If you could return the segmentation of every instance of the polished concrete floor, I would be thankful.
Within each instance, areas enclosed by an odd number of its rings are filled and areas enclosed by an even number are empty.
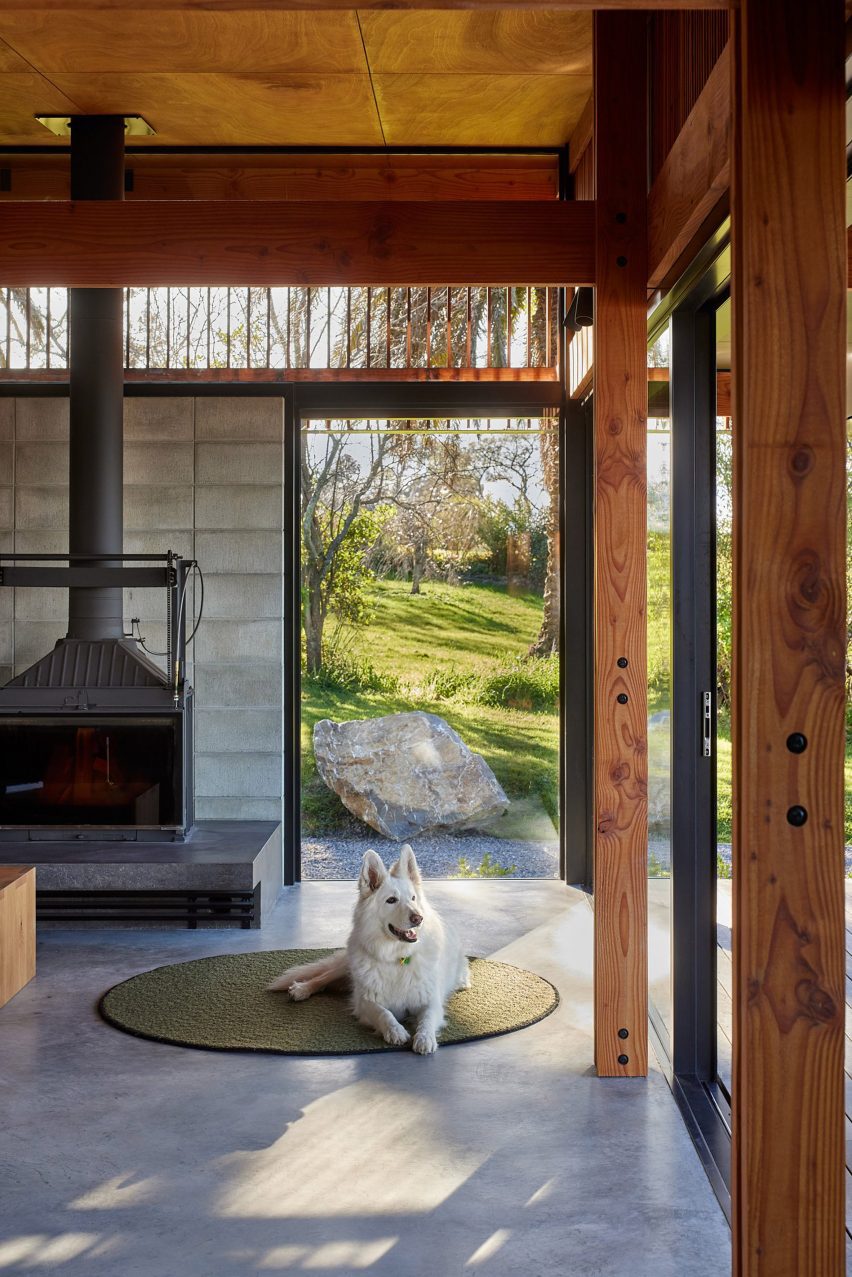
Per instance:
[[[592,915],[586,898],[553,882],[436,882],[431,898],[466,931],[470,953],[497,954],[548,976],[560,989],[562,1004],[551,1018],[514,1035],[439,1050],[433,1058],[410,1054],[324,1059],[201,1052],[135,1039],[106,1026],[96,1015],[96,999],[110,984],[152,966],[223,951],[337,943],[346,931],[353,889],[349,884],[308,884],[285,892],[263,931],[49,931],[40,936],[38,978],[0,1012],[0,1272],[56,1273],[74,1277],[224,1277],[297,1271],[401,1277],[442,1277],[479,1272],[494,1277],[722,1277],[729,1272],[730,1234],[663,1078],[655,1066],[645,1081],[598,1080],[592,1070],[591,961]]]

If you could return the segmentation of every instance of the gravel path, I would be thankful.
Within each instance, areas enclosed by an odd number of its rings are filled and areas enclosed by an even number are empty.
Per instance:
[[[500,866],[515,866],[512,878],[558,878],[558,845],[546,842],[511,840],[473,832],[453,835],[441,834],[424,835],[410,841],[426,877],[437,878],[457,877],[459,857],[463,857],[474,870],[478,867],[485,852]],[[351,880],[356,878],[364,852],[372,846],[389,865],[398,853],[398,846],[376,834],[351,837],[305,838],[302,845],[302,876],[309,880]],[[651,840],[650,847],[664,871],[670,871],[668,842]],[[718,851],[727,867],[731,865],[731,845],[719,843]],[[852,877],[852,846],[846,846],[846,877]]]
[[[457,877],[459,870],[459,858],[463,857],[474,870],[480,865],[483,855],[488,853],[493,862],[502,866],[515,866],[512,878],[553,878],[558,876],[558,845],[544,842],[513,840],[473,832],[460,834],[428,834],[410,840],[425,876],[435,878]],[[369,848],[375,849],[389,865],[398,855],[398,845],[374,833],[354,837],[304,838],[302,845],[302,877],[309,880],[350,880],[356,878],[364,852]]]

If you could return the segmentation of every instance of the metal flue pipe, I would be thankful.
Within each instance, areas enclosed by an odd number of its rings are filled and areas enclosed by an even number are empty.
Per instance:
[[[69,468],[69,555],[121,555],[123,548],[123,290],[71,288],[69,300],[70,463]],[[71,200],[119,200],[124,198],[124,116],[78,116],[71,119]],[[92,640],[123,637],[123,590],[115,587],[90,588],[70,588],[68,638]],[[107,560],[105,566],[120,566],[120,562]]]

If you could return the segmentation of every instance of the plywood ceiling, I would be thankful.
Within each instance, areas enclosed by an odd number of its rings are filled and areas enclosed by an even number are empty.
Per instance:
[[[0,11],[0,144],[49,143],[50,135],[31,118],[37,114],[109,113],[142,114],[157,131],[152,143],[171,146],[236,145],[548,146],[565,144],[591,91],[591,14],[571,11],[266,11],[76,10],[72,2],[61,10]]]

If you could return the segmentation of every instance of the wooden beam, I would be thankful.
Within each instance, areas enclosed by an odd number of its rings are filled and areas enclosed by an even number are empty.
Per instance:
[[[399,286],[432,284],[499,285],[519,281],[536,285],[591,284],[594,274],[594,204],[552,201],[411,203],[228,201],[160,202],[7,203],[0,210],[0,278],[4,286],[105,287],[163,285],[360,285]]]
[[[443,10],[464,9],[494,9],[509,8],[522,11],[539,9],[560,10],[628,10],[635,7],[635,0],[363,0],[358,9],[400,10],[413,9]],[[324,11],[352,10],[352,0],[156,0],[156,9],[163,10],[265,11],[269,10]],[[643,10],[670,10],[729,9],[733,0],[643,0]],[[73,8],[83,11],[90,10],[116,11],[139,8],[139,0],[73,0]],[[32,0],[0,0],[0,12],[32,11]],[[70,0],[38,0],[38,9],[44,11],[68,10]]]
[[[644,1076],[647,1071],[647,755],[646,566],[647,255],[645,14],[639,13],[594,15],[595,134],[597,155],[595,365],[595,761],[595,1058],[599,1076]]]
[[[238,200],[319,201],[331,199],[383,201],[530,200],[556,199],[558,195],[558,163],[556,154],[482,156],[356,155],[297,155],[237,154],[206,155],[130,153],[126,161],[132,184],[126,193],[126,200]],[[8,191],[0,192],[1,202],[69,199],[69,160],[67,152],[33,156],[0,153],[0,169],[8,170]]]
[[[844,691],[846,626],[845,545],[846,502],[844,381],[845,321],[844,261],[845,109],[843,0],[744,0],[734,19],[732,232],[734,515],[733,783],[734,963],[732,1192],[734,1277],[840,1277],[845,1271],[844,1204]]]
[[[594,111],[594,94],[592,94],[585,105],[570,137],[568,146],[569,168],[570,173],[575,173],[584,153],[593,141]]]
[[[730,46],[726,46],[655,180],[648,197],[648,238],[649,284],[651,288],[664,287],[680,273],[680,264],[690,261],[705,239],[708,219],[726,203],[730,182]]]

